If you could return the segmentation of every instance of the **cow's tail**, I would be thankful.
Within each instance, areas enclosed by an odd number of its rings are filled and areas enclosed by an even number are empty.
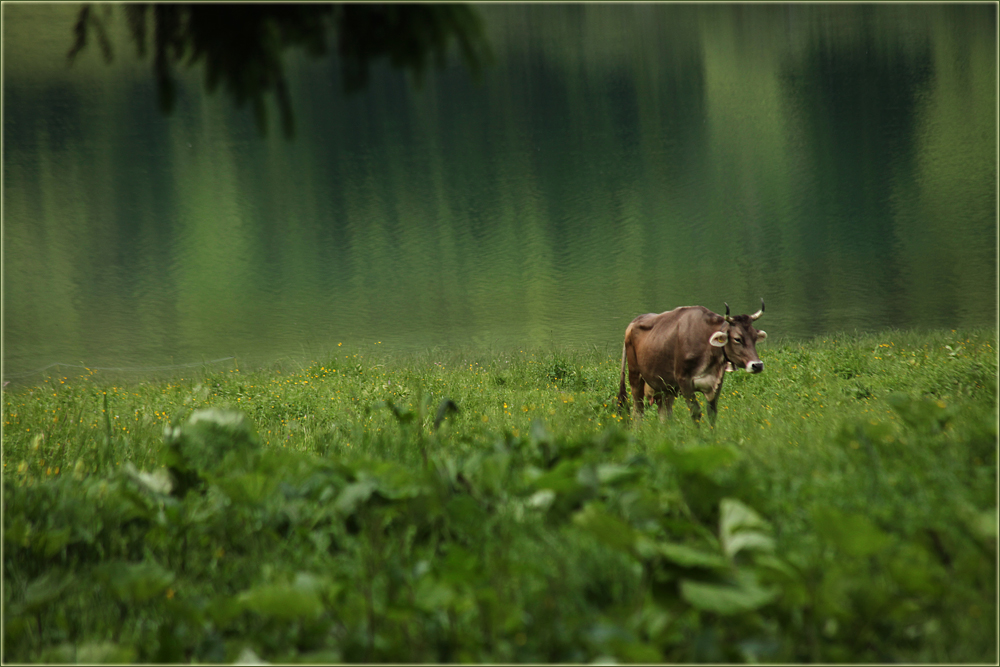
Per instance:
[[[626,346],[623,342],[623,348],[621,365],[620,382],[618,398],[618,403],[619,411],[627,415],[629,411],[626,379],[627,367]]]

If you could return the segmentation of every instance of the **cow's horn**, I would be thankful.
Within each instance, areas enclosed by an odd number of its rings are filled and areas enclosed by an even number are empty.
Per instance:
[[[728,303],[725,303],[726,312],[725,315],[725,321],[731,323],[733,321],[730,315],[730,309]]]
[[[761,297],[761,306],[759,310],[755,313],[749,316],[751,321],[755,321],[763,314],[764,310],[764,301]]]

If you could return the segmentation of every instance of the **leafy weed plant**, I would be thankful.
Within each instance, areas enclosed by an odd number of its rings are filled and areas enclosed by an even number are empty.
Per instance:
[[[612,351],[430,351],[414,354],[335,348],[314,363],[196,373],[193,377],[119,384],[96,376],[60,377],[3,391],[4,660],[17,662],[226,661],[587,662],[591,661],[996,662],[997,356],[994,330],[964,332],[889,332],[767,344],[764,375],[727,375],[716,427],[693,425],[682,405],[665,424],[651,411],[635,422],[615,411],[620,355]]]

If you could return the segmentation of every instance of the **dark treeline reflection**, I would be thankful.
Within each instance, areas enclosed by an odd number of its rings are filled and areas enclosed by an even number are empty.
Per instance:
[[[73,8],[59,5],[4,5],[4,352],[8,375],[56,361],[125,366],[183,362],[232,354],[261,359],[317,353],[339,342],[379,342],[391,346],[597,344],[616,353],[625,326],[636,314],[696,303],[747,313],[765,299],[769,334],[796,337],[843,330],[991,325],[996,318],[996,7],[992,5],[479,5],[496,60],[476,83],[459,63],[428,75],[419,89],[400,71],[376,65],[364,93],[344,97],[337,61],[294,55],[286,64],[297,127],[297,138],[259,137],[252,113],[202,91],[200,72],[180,79],[174,115],[160,114],[149,62],[137,62],[123,44],[110,67],[93,53],[66,67]]]

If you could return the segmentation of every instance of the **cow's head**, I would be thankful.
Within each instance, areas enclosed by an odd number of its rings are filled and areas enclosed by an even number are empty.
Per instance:
[[[750,373],[759,373],[763,371],[764,364],[757,355],[755,346],[757,341],[765,339],[767,335],[764,331],[755,329],[751,324],[761,316],[764,310],[764,303],[762,298],[760,308],[755,314],[732,316],[726,303],[725,325],[723,329],[712,334],[709,341],[712,346],[722,348],[727,359],[735,366],[742,367]]]

